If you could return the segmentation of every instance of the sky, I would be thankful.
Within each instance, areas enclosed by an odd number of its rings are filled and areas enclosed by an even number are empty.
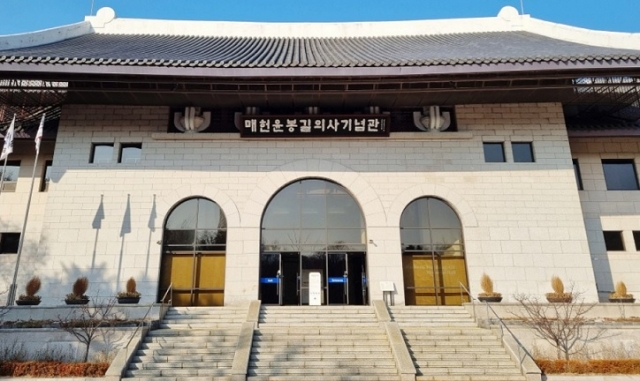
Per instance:
[[[115,10],[117,17],[196,20],[307,22],[372,21],[479,17],[494,17],[504,5],[511,5],[520,10],[522,1],[525,13],[539,19],[591,29],[626,32],[640,32],[640,0],[343,0],[134,0],[0,0],[0,35],[29,32],[83,21],[85,16],[107,5]]]

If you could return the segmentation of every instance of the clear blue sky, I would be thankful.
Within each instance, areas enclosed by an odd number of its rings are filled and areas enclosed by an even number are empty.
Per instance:
[[[520,0],[316,0],[100,0],[94,0],[93,13],[105,5],[114,8],[118,17],[142,18],[250,21],[362,21],[478,17],[496,16],[503,5],[512,5],[520,10]],[[640,0],[523,0],[525,13],[539,19],[592,29],[629,32],[640,32]],[[0,0],[0,35],[33,31],[82,21],[91,12],[92,0]]]

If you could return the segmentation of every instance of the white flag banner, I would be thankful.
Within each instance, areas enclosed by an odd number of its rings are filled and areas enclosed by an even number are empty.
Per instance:
[[[36,152],[39,153],[40,145],[42,138],[43,134],[43,130],[45,119],[45,115],[47,115],[43,113],[41,120],[35,139],[35,144]]]
[[[4,145],[2,151],[0,155],[0,160],[5,160],[8,156],[9,154],[13,152],[14,127],[15,123],[15,114],[9,128],[5,134],[4,139]]]

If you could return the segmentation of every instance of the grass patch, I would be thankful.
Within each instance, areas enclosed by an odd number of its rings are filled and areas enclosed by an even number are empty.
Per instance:
[[[605,359],[597,360],[559,360],[537,359],[535,361],[542,371],[547,374],[559,374],[563,373],[582,374],[640,374],[640,359],[632,359],[610,360]]]

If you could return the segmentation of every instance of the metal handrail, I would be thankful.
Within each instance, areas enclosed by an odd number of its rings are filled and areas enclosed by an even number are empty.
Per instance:
[[[125,346],[127,353],[127,359],[129,356],[129,346],[131,342],[136,335],[139,331],[146,323],[146,319],[151,311],[155,304],[151,303],[148,308],[145,314],[136,327],[136,329]],[[173,289],[172,282],[160,301],[161,306],[165,304],[171,305],[172,301],[172,291]],[[171,290],[171,298],[166,304],[164,301],[167,295]]]
[[[492,321],[489,317],[489,310],[495,317],[499,323],[500,328],[501,340],[504,336],[504,329],[508,332],[514,340],[520,349],[535,363],[535,361],[533,357],[521,342],[509,328],[503,320],[495,311],[488,302],[485,301],[484,303],[487,309],[487,317],[489,320],[490,325]],[[461,295],[463,290],[466,292],[472,302],[474,306],[474,314],[475,315],[475,303],[483,303],[476,299],[464,285],[460,281]],[[520,366],[522,367],[525,357],[519,358]],[[474,319],[478,319],[474,316]]]
[[[163,304],[165,304],[172,305],[173,293],[173,285],[171,282],[170,284],[162,298],[160,299],[160,303]],[[169,293],[171,293],[171,298],[167,301],[169,302],[165,303],[165,300]]]

